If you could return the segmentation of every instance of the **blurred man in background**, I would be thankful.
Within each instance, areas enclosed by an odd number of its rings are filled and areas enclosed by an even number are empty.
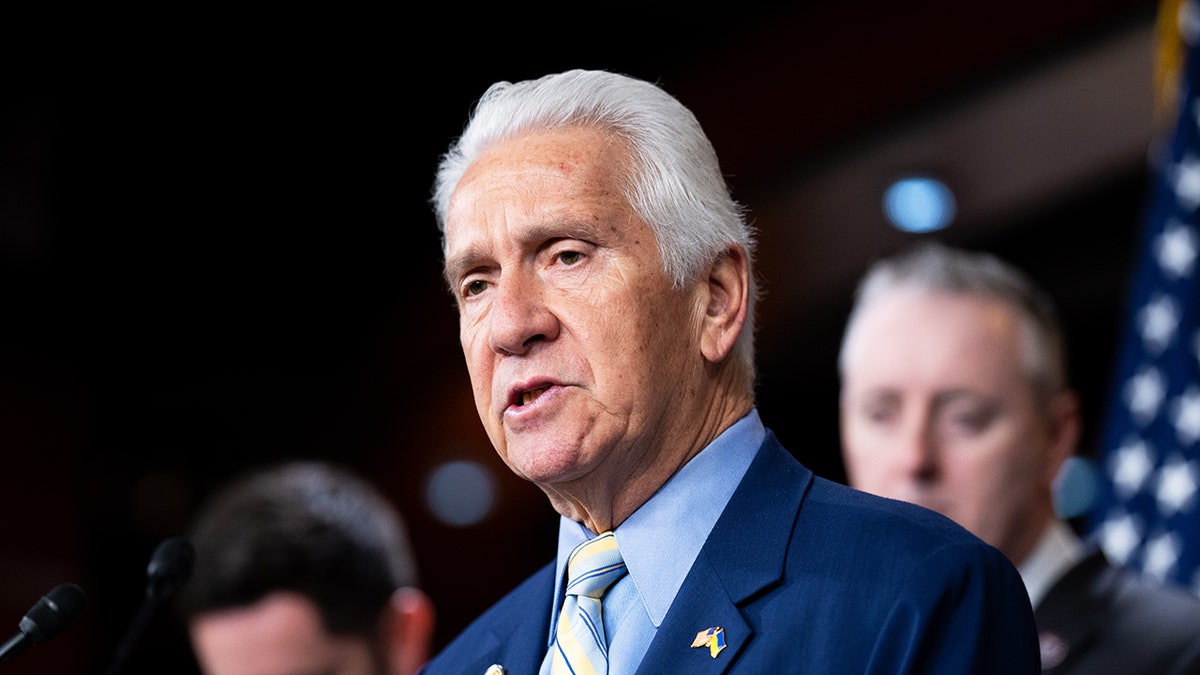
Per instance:
[[[1018,567],[1036,611],[1044,673],[1200,673],[1200,599],[1180,590],[1160,587],[1112,567],[1098,547],[1087,546],[1055,511],[1055,481],[1064,462],[1074,453],[1082,429],[1078,397],[1068,384],[1063,330],[1051,299],[1020,271],[995,257],[927,243],[875,264],[861,281],[843,339],[839,361],[841,380],[841,433],[848,481],[852,486],[879,495],[919,504],[947,515],[1004,552]]]
[[[417,569],[404,524],[396,509],[368,483],[345,468],[317,462],[295,462],[257,471],[239,478],[215,495],[197,514],[190,535],[197,555],[193,574],[178,600],[200,668],[207,675],[413,675],[429,657],[435,613],[429,599],[417,587]]]

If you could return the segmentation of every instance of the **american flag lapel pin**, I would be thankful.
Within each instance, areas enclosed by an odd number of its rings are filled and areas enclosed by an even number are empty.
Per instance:
[[[719,653],[726,647],[726,643],[723,629],[720,627],[713,627],[699,631],[691,644],[691,648],[708,647],[712,658],[716,658]]]

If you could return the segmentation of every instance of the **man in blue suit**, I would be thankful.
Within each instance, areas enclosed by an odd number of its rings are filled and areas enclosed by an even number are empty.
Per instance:
[[[480,418],[504,463],[516,474],[540,486],[561,516],[558,557],[482,615],[426,666],[427,674],[688,673],[1037,673],[1038,644],[1028,597],[1015,568],[1003,555],[950,520],[924,508],[867,495],[814,475],[785,450],[759,418],[754,401],[753,310],[756,298],[752,230],[724,182],[714,150],[691,112],[654,84],[603,71],[571,71],[519,83],[496,83],[484,94],[463,134],[440,160],[432,201],[443,236],[446,278],[459,306],[461,341]],[[572,553],[583,543],[607,545],[602,556],[619,555],[600,571],[579,572],[596,549]],[[576,595],[580,577],[616,577],[607,589]]]

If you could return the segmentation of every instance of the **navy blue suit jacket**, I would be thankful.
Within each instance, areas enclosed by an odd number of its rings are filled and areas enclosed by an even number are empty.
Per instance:
[[[776,673],[892,673],[1015,674],[1040,672],[1037,633],[1028,595],[1014,566],[1002,554],[950,520],[925,508],[872,496],[815,475],[791,456],[770,433],[711,533],[650,646],[637,674]],[[500,664],[508,675],[535,675],[546,652],[555,571],[550,563],[494,605],[426,665],[425,674],[481,675],[493,664]],[[713,658],[707,648],[690,647],[699,631],[718,626],[724,630],[727,647]]]

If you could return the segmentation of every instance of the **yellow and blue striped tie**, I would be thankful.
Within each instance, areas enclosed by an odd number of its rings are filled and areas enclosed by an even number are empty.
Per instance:
[[[627,573],[627,568],[618,549],[614,534],[610,530],[575,547],[568,560],[566,595],[557,625],[551,663],[551,675],[606,675],[608,671],[607,643],[601,609],[601,598],[610,586]]]

